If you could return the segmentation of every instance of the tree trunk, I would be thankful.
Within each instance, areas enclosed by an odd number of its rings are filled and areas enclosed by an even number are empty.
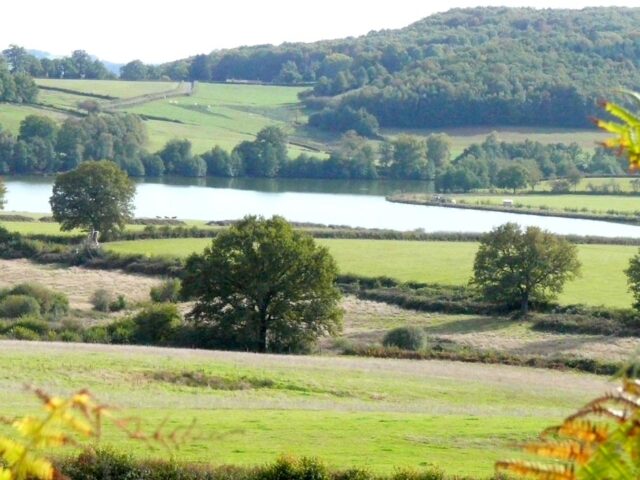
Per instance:
[[[266,311],[260,310],[260,323],[259,327],[258,350],[259,353],[266,353],[268,345],[267,344],[267,315]]]
[[[521,313],[524,317],[528,314],[529,304],[529,296],[528,292],[522,294],[521,301]]]

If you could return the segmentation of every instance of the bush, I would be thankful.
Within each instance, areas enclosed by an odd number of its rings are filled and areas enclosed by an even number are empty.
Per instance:
[[[255,480],[329,480],[331,477],[327,467],[318,460],[311,458],[303,458],[299,459],[283,456],[276,460],[274,464],[268,466],[257,473]]]
[[[15,286],[9,291],[10,294],[17,295],[26,295],[35,298],[40,306],[40,312],[44,315],[50,314],[56,319],[68,313],[69,309],[69,302],[67,296],[62,293],[54,291],[42,285],[35,283],[23,283]]]
[[[27,317],[22,317],[17,321],[13,323],[13,327],[20,327],[28,329],[36,333],[41,336],[46,336],[51,330],[50,325],[36,316],[25,316]]]
[[[151,345],[166,345],[171,341],[182,322],[181,316],[177,309],[176,305],[168,303],[162,304],[155,304],[145,308],[133,317],[133,321],[135,326],[132,339],[135,343]]]
[[[107,344],[112,343],[111,338],[106,327],[100,326],[96,326],[90,328],[83,332],[83,341],[86,343]]]
[[[64,342],[72,342],[79,343],[83,342],[83,337],[77,332],[68,330],[64,330],[59,332],[57,336],[57,340]]]
[[[135,322],[131,319],[127,318],[112,323],[107,326],[107,333],[111,340],[111,343],[118,344],[129,344],[134,343],[134,335],[136,328]]]
[[[386,334],[383,340],[383,345],[386,347],[395,347],[407,350],[417,351],[424,347],[425,339],[422,329],[415,327],[399,327],[391,330]]]
[[[14,339],[19,340],[37,341],[40,340],[40,335],[36,332],[24,327],[20,326],[16,326],[7,331],[7,336]]]
[[[160,303],[165,302],[177,303],[180,298],[181,283],[179,279],[174,278],[165,280],[161,284],[150,289],[150,296],[152,301]]]
[[[91,302],[95,310],[103,312],[107,312],[110,310],[110,306],[114,300],[113,295],[111,292],[105,289],[98,289],[92,294]]]
[[[11,318],[17,318],[28,315],[33,316],[40,316],[41,307],[37,300],[31,296],[23,295],[6,295],[0,302],[0,317]]]
[[[113,301],[109,303],[109,308],[108,306],[109,311],[114,312],[120,311],[126,309],[128,304],[125,297],[122,295],[118,295],[116,299]]]

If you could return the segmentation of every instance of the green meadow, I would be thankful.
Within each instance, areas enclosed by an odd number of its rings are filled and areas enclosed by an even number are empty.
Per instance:
[[[471,276],[473,263],[478,244],[473,242],[428,242],[367,240],[319,239],[318,242],[328,247],[338,264],[341,273],[351,273],[366,276],[387,276],[403,281],[414,281],[447,284],[466,284]],[[583,265],[581,277],[568,283],[560,297],[561,302],[567,304],[582,303],[592,305],[604,305],[618,307],[628,307],[631,303],[631,296],[627,290],[626,277],[623,271],[627,268],[629,260],[639,249],[633,246],[605,245],[578,245],[579,258]],[[159,239],[105,243],[105,248],[121,253],[134,253],[152,256],[186,256],[194,252],[200,252],[211,241],[207,239]]]
[[[36,83],[41,86],[66,89],[76,91],[82,94],[104,95],[119,98],[126,98],[157,93],[168,91],[174,89],[178,86],[178,82],[168,81],[170,82],[152,81],[145,82],[112,80],[92,80],[70,79],[36,79]],[[59,92],[40,90],[39,97],[39,101],[45,101],[51,98]]]
[[[103,402],[120,408],[114,415],[140,417],[148,432],[167,419],[167,429],[187,426],[195,419],[194,437],[178,451],[180,460],[218,464],[252,465],[270,462],[283,453],[319,457],[336,468],[359,467],[390,474],[395,468],[440,465],[450,474],[490,477],[495,460],[518,456],[518,444],[531,439],[546,426],[554,424],[589,398],[608,388],[604,378],[563,372],[490,365],[317,356],[284,356],[172,349],[2,341],[0,361],[0,415],[11,416],[38,408],[32,394],[23,390],[23,384],[36,385],[58,395],[86,387]],[[103,443],[139,457],[167,456],[165,451],[149,451],[143,443],[127,440],[107,423]],[[201,379],[197,382],[180,381],[189,377]]]
[[[505,193],[501,195],[453,195],[460,203],[484,205],[502,206],[504,199],[511,199],[515,205],[520,205],[531,208],[541,208],[549,210],[560,210],[569,209],[581,211],[585,213],[593,212],[606,213],[610,210],[635,214],[640,214],[640,198],[632,196],[602,195],[573,195],[569,194],[557,195],[550,194],[516,195]]]

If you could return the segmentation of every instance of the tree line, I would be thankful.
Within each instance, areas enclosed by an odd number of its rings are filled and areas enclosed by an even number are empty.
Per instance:
[[[38,90],[37,86],[31,77],[27,73],[21,72],[12,72],[8,69],[6,64],[2,62],[0,56],[0,102],[25,103],[33,103],[37,100]]]
[[[491,134],[481,143],[471,145],[453,159],[451,151],[451,138],[445,134],[432,134],[426,137],[401,135],[374,143],[352,131],[347,132],[326,158],[304,153],[294,158],[289,157],[287,134],[277,126],[268,126],[258,132],[255,139],[242,142],[229,151],[217,146],[199,155],[192,152],[192,143],[186,139],[169,140],[161,150],[151,153],[144,148],[147,137],[146,127],[137,115],[90,113],[84,118],[69,118],[60,125],[48,117],[31,115],[23,119],[17,136],[0,128],[0,174],[47,174],[71,170],[86,160],[112,160],[131,176],[157,177],[161,175],[274,178],[433,180],[440,192],[457,192],[496,187],[513,189],[534,188],[540,180],[564,178],[556,187],[568,189],[567,182],[577,182],[583,174],[621,175],[625,173],[624,161],[602,148],[592,151],[583,149],[577,144],[545,144],[528,140],[510,143],[500,141],[496,134]]]
[[[85,50],[74,50],[70,56],[55,59],[39,58],[29,53],[24,47],[12,44],[6,49],[2,51],[2,59],[11,73],[25,75],[38,78],[92,79],[116,79],[115,75],[110,72],[101,61],[92,57]]]

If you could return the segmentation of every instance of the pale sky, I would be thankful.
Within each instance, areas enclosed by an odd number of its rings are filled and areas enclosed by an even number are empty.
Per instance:
[[[73,49],[83,49],[105,60],[124,63],[137,58],[150,63],[158,63],[218,49],[247,45],[318,40],[361,35],[373,30],[403,27],[432,13],[456,7],[485,6],[530,6],[538,8],[580,8],[590,6],[639,6],[638,0],[497,0],[368,0],[207,0],[182,1],[178,0],[1,0],[0,48],[15,44],[60,55],[68,55]]]

